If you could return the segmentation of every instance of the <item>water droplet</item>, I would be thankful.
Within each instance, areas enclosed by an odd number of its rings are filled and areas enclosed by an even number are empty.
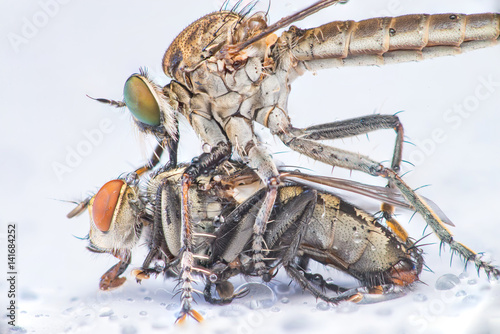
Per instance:
[[[463,272],[458,276],[460,279],[464,279],[469,277],[468,273],[467,272]]]
[[[152,301],[152,298],[150,297],[144,297],[144,300],[150,302]]]
[[[423,294],[419,293],[414,295],[413,300],[416,302],[425,302],[427,300],[427,296]]]
[[[438,290],[449,290],[460,284],[460,279],[456,276],[452,274],[446,274],[438,278],[435,284],[435,288]]]
[[[375,252],[377,249],[375,245],[371,245],[370,250],[371,248],[371,251]]]
[[[467,293],[463,290],[458,291],[455,295],[457,297],[462,297],[467,295]]]
[[[286,304],[287,304],[291,301],[289,299],[285,297],[286,298],[282,298],[281,301],[281,303]]]
[[[276,312],[274,313],[280,312],[280,308],[275,306],[271,308],[271,312]]]
[[[134,299],[132,298],[128,298],[127,301],[130,302],[134,302]]]
[[[248,291],[246,296],[235,301],[236,303],[243,304],[248,307],[252,309],[256,309],[269,308],[275,304],[276,297],[272,289],[267,286],[263,284],[250,282],[252,283],[246,283],[238,287],[235,291],[235,293],[244,290]]]
[[[466,295],[462,301],[462,303],[466,305],[467,306],[475,306],[479,303],[480,299],[478,296],[472,295],[468,295],[467,297]]]
[[[326,311],[330,309],[330,305],[327,303],[325,302],[321,302],[316,305],[316,309],[322,311]]]
[[[356,244],[360,244],[362,241],[363,240],[360,233],[358,232],[354,232],[353,235],[353,242]]]
[[[139,315],[143,316],[147,316],[148,313],[145,311],[141,311],[140,313],[139,311]]]
[[[211,149],[212,149],[210,145],[208,143],[204,143],[202,146],[202,149],[204,153],[210,153]]]
[[[477,284],[477,280],[475,279],[471,279],[467,281],[468,286],[469,285],[473,285]]]
[[[111,309],[107,307],[103,308],[102,308],[99,313],[99,317],[108,317],[114,314],[114,311]]]
[[[214,283],[216,282],[218,277],[217,276],[216,274],[212,274],[209,276],[209,280],[213,283]]]

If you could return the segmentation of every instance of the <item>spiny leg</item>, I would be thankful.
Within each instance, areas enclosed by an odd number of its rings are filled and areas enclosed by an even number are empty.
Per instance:
[[[345,288],[333,283],[329,282],[328,282],[319,274],[314,274],[306,272],[304,272],[304,277],[309,281],[314,284],[319,286],[322,289],[327,289],[336,293],[342,293],[347,291],[350,289]]]
[[[479,255],[464,245],[454,240],[453,236],[449,230],[445,227],[443,222],[439,217],[424,200],[413,191],[397,174],[397,173],[389,169],[385,169],[381,175],[387,178],[398,188],[408,201],[424,219],[441,241],[441,245],[445,243],[449,245],[452,251],[463,257],[466,263],[473,262],[478,270],[483,269],[488,277],[493,276],[498,279],[500,276],[500,269],[482,260]]]
[[[261,276],[266,273],[266,269],[263,252],[264,248],[264,235],[268,221],[276,199],[278,186],[280,182],[278,170],[270,154],[263,148],[256,144],[257,140],[254,135],[251,121],[242,117],[231,117],[225,125],[225,130],[229,138],[232,143],[237,143],[236,148],[241,157],[245,160],[248,166],[254,169],[257,174],[268,188],[263,202],[257,214],[253,228],[254,233],[252,246],[253,256],[252,258],[257,275]]]
[[[403,127],[399,119],[396,115],[385,115],[375,114],[346,120],[312,126],[301,129],[292,129],[292,133],[297,137],[304,139],[308,139],[316,141],[321,140],[329,140],[345,138],[369,133],[377,130],[388,129],[394,129],[396,132],[396,138],[391,167],[394,171],[399,171],[402,155],[402,151],[404,136]]]
[[[335,297],[330,297],[326,295],[321,291],[303,275],[301,271],[293,266],[286,266],[285,269],[288,275],[304,289],[312,293],[315,297],[334,304],[337,304],[343,301],[357,302],[363,300],[363,295],[356,291],[351,292],[353,293],[346,293],[342,295]]]
[[[297,195],[295,187],[291,187],[289,192],[286,187],[281,189],[281,200],[284,201],[280,207],[278,212],[271,226],[268,230],[266,236],[266,242],[270,247],[276,249],[271,253],[273,257],[278,258],[280,263],[284,266],[288,273],[292,273],[292,279],[297,280],[295,276],[297,263],[304,268],[308,266],[308,257],[304,256],[297,258],[297,251],[303,247],[299,246],[308,226],[317,203],[317,191],[313,190],[306,190]],[[311,283],[315,282],[319,284],[322,289],[327,288],[338,293],[347,291],[348,290],[331,283],[326,282],[320,274],[311,274],[302,270],[304,278]],[[303,287],[309,289],[309,282],[305,286],[301,280],[299,283]]]
[[[192,227],[190,209],[189,189],[195,179],[203,172],[208,171],[224,161],[230,156],[231,150],[230,146],[226,142],[221,142],[212,148],[210,153],[203,153],[197,158],[193,159],[191,165],[186,168],[182,176],[181,183],[181,217],[180,250],[179,254],[181,271],[180,270],[181,298],[181,310],[177,322],[183,322],[188,314],[198,322],[204,319],[193,309],[191,305],[193,298],[192,294],[193,290],[192,285],[193,279],[192,274],[195,269],[194,266],[194,256],[192,250]]]
[[[283,113],[276,109],[271,111],[268,119],[268,126],[273,127],[278,135],[286,145],[297,151],[315,159],[331,165],[363,171],[372,175],[377,175],[377,171],[380,167],[378,163],[360,155],[354,156],[349,152],[341,150],[315,142],[322,140],[330,140],[350,137],[368,133],[373,131],[385,129],[393,129],[396,133],[396,139],[392,158],[391,167],[394,171],[399,172],[402,159],[402,154],[404,135],[403,127],[399,119],[396,115],[371,115],[340,121],[311,126],[303,129],[293,128],[290,124],[286,126],[287,123]],[[384,211],[384,215],[389,217],[393,211],[393,207],[387,204],[382,206],[383,210],[386,209],[389,211]],[[285,124],[284,130],[277,130]],[[394,187],[389,180],[388,187]]]
[[[401,291],[396,293],[385,293],[384,286],[389,287],[393,287],[399,285],[403,286],[399,281],[395,280],[389,285],[379,286],[372,286],[369,281],[361,277],[357,277],[361,282],[365,282],[366,285],[358,288],[348,289],[326,281],[323,278],[320,274],[314,274],[305,272],[307,266],[301,264],[299,268],[295,263],[285,268],[290,276],[303,288],[307,290],[317,297],[327,302],[336,303],[343,301],[349,301],[357,303],[368,303],[379,302],[399,297],[405,294]],[[348,265],[342,264],[342,260],[333,254],[311,247],[305,247],[301,244],[300,249],[305,256],[302,256],[299,263],[303,262],[303,258],[311,256],[317,259],[328,259],[327,262],[320,261],[321,264],[329,263],[335,267],[344,271],[348,272]],[[324,293],[325,288],[339,294],[335,297],[331,297]],[[337,262],[339,266],[335,265]]]
[[[394,129],[396,133],[395,145],[392,158],[391,169],[399,173],[402,159],[402,153],[404,137],[404,132],[403,127],[399,119],[396,115],[384,115],[376,114],[340,121],[313,126],[302,129],[294,129],[293,132],[300,137],[304,139],[319,140],[329,140],[349,137],[367,133],[378,130],[385,129]],[[393,218],[394,206],[384,203],[382,203],[382,210],[387,221],[394,226],[400,224]],[[388,187],[395,188],[389,180]],[[402,228],[397,231],[404,231]]]
[[[404,183],[397,173],[401,159],[400,152],[402,148],[402,137],[403,131],[399,124],[397,128],[398,136],[396,144],[395,152],[392,163],[394,170],[384,167],[379,163],[365,156],[342,150],[310,140],[297,137],[294,133],[289,121],[279,109],[276,108],[270,112],[266,122],[263,124],[269,127],[273,133],[277,134],[284,143],[292,149],[313,159],[334,166],[361,171],[376,176],[381,176],[387,178],[390,187],[396,187],[416,210],[432,228],[442,242],[450,245],[451,249],[461,255],[467,261],[473,261],[477,268],[482,268],[488,276],[492,275],[496,277],[500,277],[500,270],[492,265],[481,260],[479,256],[471,250],[454,240],[449,230],[445,227],[443,222],[427,203],[421,198],[409,187]],[[319,135],[324,129],[320,126],[317,127],[310,131]],[[387,206],[387,215],[391,214],[392,208]],[[400,235],[404,237],[404,233]],[[323,134],[324,137],[328,136]]]

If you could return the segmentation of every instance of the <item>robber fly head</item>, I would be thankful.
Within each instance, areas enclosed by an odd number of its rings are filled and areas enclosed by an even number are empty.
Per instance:
[[[126,80],[123,93],[124,97],[123,101],[117,101],[101,98],[94,99],[99,102],[111,105],[120,108],[126,106],[132,114],[134,120],[140,131],[153,134],[162,139],[166,137],[174,139],[177,137],[177,122],[175,116],[176,104],[175,99],[170,97],[164,90],[151,79],[145,69],[140,69],[139,73],[134,73]]]

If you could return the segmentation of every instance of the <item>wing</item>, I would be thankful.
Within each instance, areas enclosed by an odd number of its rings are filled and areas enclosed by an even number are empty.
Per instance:
[[[323,191],[329,191],[324,186],[347,191],[358,194],[390,204],[400,208],[412,210],[414,209],[397,189],[377,186],[369,185],[354,181],[331,177],[305,174],[299,172],[287,171],[283,171],[279,177],[283,180],[306,186]],[[423,196],[419,196],[425,201],[444,223],[451,226],[455,226],[439,207],[434,202]]]

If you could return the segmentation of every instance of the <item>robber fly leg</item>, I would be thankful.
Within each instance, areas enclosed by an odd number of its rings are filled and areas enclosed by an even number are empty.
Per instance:
[[[119,277],[127,268],[130,263],[131,259],[131,252],[128,250],[119,250],[112,252],[113,256],[120,260],[117,264],[112,267],[104,274],[102,276],[100,280],[99,287],[102,290],[108,290],[116,288],[120,286],[125,282],[126,278],[124,277]]]
[[[321,140],[329,140],[345,138],[369,133],[373,131],[384,129],[394,129],[396,132],[396,139],[391,167],[394,171],[399,171],[402,157],[402,150],[404,135],[403,127],[396,115],[380,115],[376,114],[335,122],[317,125],[301,129],[293,129],[292,132],[295,136],[305,139],[316,141]]]
[[[488,277],[492,276],[496,278],[500,278],[500,269],[481,259],[482,257],[464,245],[454,240],[452,233],[445,227],[443,222],[439,217],[423,199],[419,196],[398,176],[396,172],[389,169],[384,169],[381,175],[389,179],[392,184],[399,189],[402,194],[415,209],[424,219],[441,241],[441,245],[446,244],[450,246],[451,250],[459,255],[465,260],[466,264],[472,261],[478,270],[483,269]]]
[[[290,127],[288,131],[282,131],[277,133],[286,145],[297,151],[317,160],[324,162],[333,166],[337,166],[351,169],[360,170],[372,175],[380,175],[381,165],[367,157],[341,150],[316,142],[322,140],[328,140],[344,138],[368,133],[374,131],[384,129],[394,129],[396,133],[396,138],[391,165],[392,171],[399,172],[402,159],[402,153],[404,134],[403,126],[396,115],[370,115],[352,119],[313,126],[302,129],[297,129]],[[384,217],[391,228],[403,242],[406,242],[408,234],[395,219],[393,215],[394,211],[394,207],[384,202],[381,207]],[[277,110],[272,112],[269,118],[270,125],[276,127],[273,123],[279,124],[284,123],[276,121],[284,116]],[[394,186],[389,178],[388,183],[388,187],[394,188]],[[276,117],[272,117],[275,112]]]
[[[274,205],[277,194],[277,190],[280,182],[278,170],[270,154],[262,147],[257,145],[257,140],[253,134],[251,121],[242,117],[231,117],[225,125],[225,130],[231,142],[236,145],[236,148],[239,154],[246,162],[249,167],[253,168],[258,175],[267,187],[267,192],[258,212],[255,221],[253,228],[253,241],[252,245],[254,266],[257,275],[262,276],[266,271],[263,253],[265,249],[264,240],[264,235],[269,218]]]
[[[374,131],[384,129],[394,129],[396,133],[396,137],[391,166],[392,170],[399,172],[402,159],[402,152],[404,136],[404,132],[403,127],[399,119],[396,115],[380,115],[371,115],[340,121],[313,126],[302,129],[294,129],[291,131],[296,136],[305,139],[317,141],[320,140],[331,140],[355,136],[368,133]],[[389,225],[394,226],[394,231],[399,232],[398,236],[405,242],[408,235],[394,218],[393,214],[394,210],[394,206],[384,203],[381,206],[383,214]],[[394,187],[389,180],[388,187]]]

